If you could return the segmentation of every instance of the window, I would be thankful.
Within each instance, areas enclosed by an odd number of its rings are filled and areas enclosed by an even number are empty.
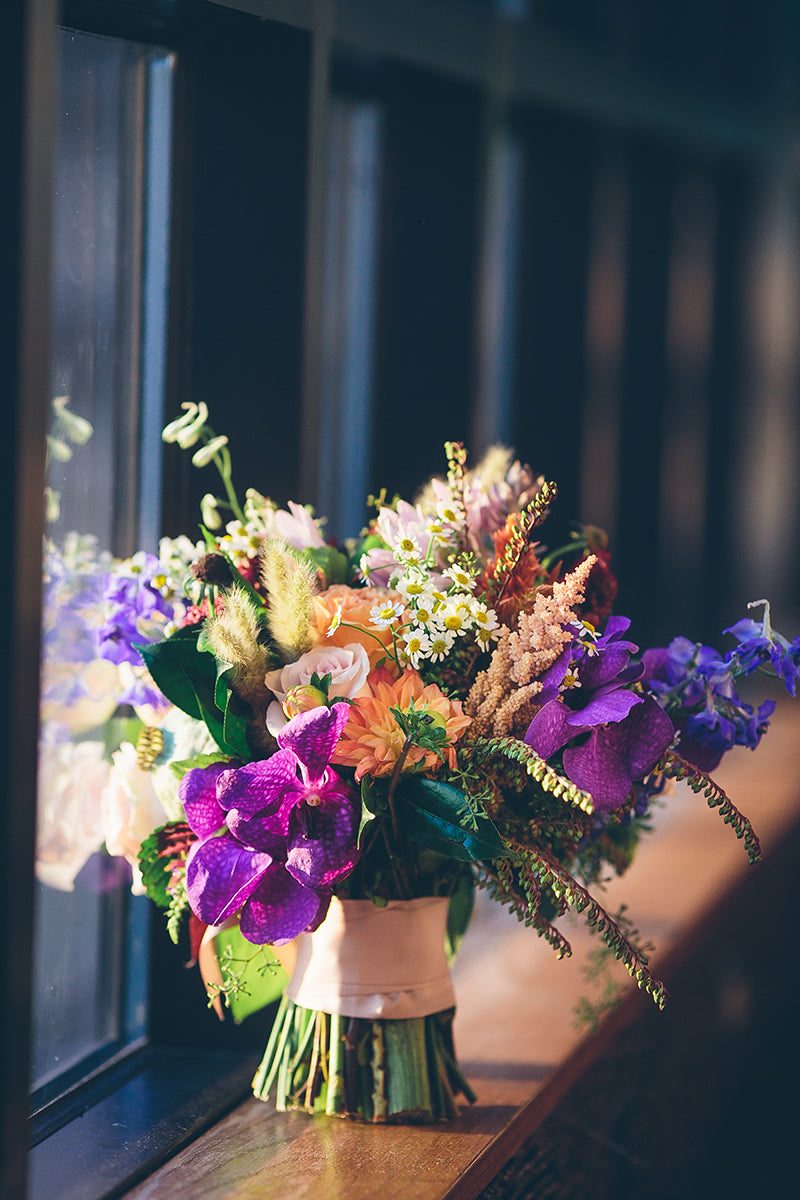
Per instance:
[[[32,1086],[36,1110],[104,1060],[141,1040],[146,1032],[147,916],[145,900],[130,895],[130,873],[123,860],[104,853],[110,744],[120,669],[98,655],[97,633],[103,618],[103,586],[111,555],[124,556],[143,543],[153,548],[158,508],[158,478],[141,487],[138,464],[152,461],[152,430],[158,437],[163,409],[163,337],[166,284],[171,60],[169,53],[134,43],[72,31],[59,32],[60,86],[54,174],[52,416],[48,438],[47,509],[42,642],[42,701],[39,760]],[[140,453],[143,434],[150,454]]]
[[[407,491],[442,464],[443,439],[506,440],[562,486],[558,512],[563,531],[581,515],[581,497],[603,498],[629,616],[668,637],[675,621],[709,638],[731,617],[732,598],[752,599],[737,543],[747,517],[775,582],[774,605],[788,607],[797,591],[797,562],[758,530],[797,532],[792,448],[797,447],[796,354],[767,311],[792,312],[790,277],[775,266],[797,253],[797,180],[785,151],[796,128],[793,66],[774,57],[781,6],[768,6],[718,42],[717,0],[682,4],[665,35],[663,5],[585,0],[570,6],[514,0],[352,0],[342,5],[258,0],[8,0],[1,72],[3,160],[13,187],[11,218],[0,228],[8,320],[0,322],[2,393],[13,398],[0,464],[12,573],[1,636],[11,710],[3,729],[3,828],[7,851],[0,892],[7,942],[8,986],[0,991],[4,1075],[0,1189],[23,1196],[29,1065],[36,1112],[29,1200],[55,1194],[91,1200],[121,1189],[242,1096],[267,1024],[217,1027],[154,911],[131,895],[125,868],[101,852],[95,824],[79,832],[69,812],[83,811],[88,796],[52,782],[74,757],[96,786],[103,764],[98,723],[66,732],[57,707],[90,679],[73,669],[104,553],[124,555],[192,527],[206,483],[176,448],[160,445],[160,424],[186,401],[205,401],[231,441],[237,480],[277,499],[314,501],[338,537],[358,531],[369,490]],[[643,546],[656,557],[693,515],[674,501],[670,470],[651,461],[659,434],[692,403],[703,435],[692,442],[706,522],[692,533],[696,561],[665,589],[636,589]],[[702,241],[703,311],[689,387],[669,334],[670,288],[692,292],[690,231]],[[53,547],[42,610],[40,548],[44,531]],[[42,505],[46,428],[51,434],[49,514]],[[41,756],[37,753],[39,641],[43,648]],[[39,771],[38,840],[31,800]],[[80,1140],[66,1122],[82,1111]]]

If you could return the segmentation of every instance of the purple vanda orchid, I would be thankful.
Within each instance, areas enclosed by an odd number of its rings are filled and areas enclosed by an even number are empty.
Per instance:
[[[356,864],[360,805],[357,795],[328,763],[348,718],[348,705],[341,703],[299,714],[278,733],[279,750],[269,758],[233,768],[221,763],[187,772],[180,789],[188,823],[200,839],[187,858],[186,882],[188,899],[195,914],[207,924],[218,925],[238,914],[242,935],[255,944],[283,944],[304,930],[316,928],[327,912],[333,885],[351,871]]]
[[[629,665],[630,655],[639,648],[621,637],[631,623],[626,617],[612,617],[593,645],[573,645],[564,652],[543,679],[543,703],[528,728],[524,740],[544,760],[563,749],[563,771],[574,784],[591,795],[597,813],[611,813],[626,800],[633,782],[644,779],[673,740],[675,730],[668,716],[651,696],[638,694],[628,687],[644,673],[641,665]],[[573,687],[562,688],[569,673]],[[569,694],[569,705],[561,696]]]

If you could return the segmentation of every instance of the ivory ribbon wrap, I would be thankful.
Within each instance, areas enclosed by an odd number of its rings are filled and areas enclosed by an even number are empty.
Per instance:
[[[285,992],[300,1007],[346,1016],[395,1020],[423,1017],[455,1006],[455,999],[444,946],[448,898],[427,897],[406,901],[391,901],[381,909],[368,900],[339,900],[334,897],[324,922],[314,933],[299,935],[296,966]]]

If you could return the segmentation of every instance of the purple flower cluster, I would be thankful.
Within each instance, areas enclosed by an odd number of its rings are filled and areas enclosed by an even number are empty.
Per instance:
[[[573,783],[591,794],[598,813],[608,813],[619,807],[629,795],[633,783],[644,779],[673,740],[675,730],[670,719],[654,699],[631,689],[644,673],[643,665],[629,662],[638,647],[622,637],[631,624],[626,617],[614,616],[608,619],[604,632],[596,638],[587,637],[581,629],[575,629],[575,638],[542,678],[541,705],[523,739],[545,760],[562,750],[563,771]]]
[[[187,859],[186,886],[190,904],[197,917],[207,925],[217,926],[239,913],[242,936],[257,944],[285,944],[304,930],[316,929],[326,915],[334,885],[355,867],[361,807],[360,798],[328,763],[348,718],[348,704],[338,703],[329,708],[320,707],[295,717],[276,735],[280,749],[269,758],[234,768],[225,763],[189,770],[181,783],[181,797],[190,827],[198,838]]]
[[[783,681],[790,695],[795,695],[800,674],[800,637],[790,642],[770,627],[768,606],[766,602],[763,622],[745,619],[723,631],[736,637],[739,645],[724,656],[711,647],[692,643],[687,638],[675,638],[668,647],[647,651],[643,657],[646,670],[647,685],[673,720],[680,733],[680,753],[704,771],[714,770],[727,750],[737,745],[755,749],[768,726],[775,704],[770,699],[755,708],[738,695],[734,681],[760,670],[774,674]]]
[[[141,658],[132,644],[162,640],[166,625],[174,619],[174,604],[163,597],[156,579],[164,573],[159,559],[152,554],[140,553],[106,576],[103,596],[107,615],[98,632],[99,654],[117,664],[126,663],[141,665]]]

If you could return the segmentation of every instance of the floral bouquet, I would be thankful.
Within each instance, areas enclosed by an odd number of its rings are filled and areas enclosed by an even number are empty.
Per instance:
[[[581,528],[567,546],[548,551],[537,538],[557,491],[502,449],[494,449],[472,470],[461,444],[446,444],[446,472],[426,485],[414,503],[377,497],[374,517],[358,537],[338,545],[326,540],[321,519],[297,503],[282,509],[252,489],[241,506],[233,485],[227,439],[212,431],[205,406],[190,405],[163,437],[193,451],[195,466],[217,466],[225,495],[203,497],[202,541],[162,541],[160,555],[139,555],[109,572],[102,653],[130,671],[126,700],[148,714],[135,750],[139,770],[160,775],[165,820],[143,840],[137,856],[143,888],[165,910],[174,939],[185,921],[213,1003],[235,1005],[264,978],[282,998],[253,1092],[278,1106],[380,1121],[441,1120],[457,1113],[456,1097],[475,1098],[455,1059],[452,1026],[455,1003],[447,966],[467,926],[476,889],[482,889],[550,943],[560,957],[570,950],[555,921],[569,908],[579,911],[659,1007],[667,996],[622,918],[607,913],[590,891],[610,868],[620,873],[630,864],[652,805],[670,780],[682,780],[720,811],[755,862],[760,848],[749,823],[708,775],[732,745],[757,746],[774,704],[753,708],[738,697],[737,680],[759,669],[780,676],[793,695],[800,672],[800,638],[790,643],[771,627],[769,611],[730,627],[736,645],[725,654],[679,637],[667,648],[641,650],[629,637],[629,620],[612,612],[617,590],[605,537],[596,527]]]

